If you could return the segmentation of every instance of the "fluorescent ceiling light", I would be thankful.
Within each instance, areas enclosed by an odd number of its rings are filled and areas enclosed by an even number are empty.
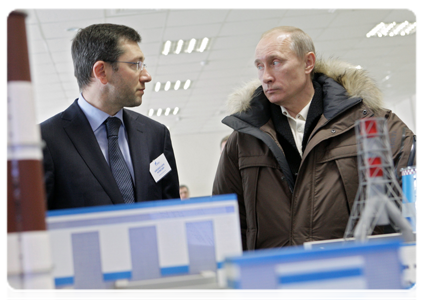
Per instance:
[[[203,37],[203,39],[200,46],[198,50],[199,52],[203,52],[206,48],[208,44],[209,40],[206,36],[204,39]]]
[[[162,54],[165,55],[169,54],[172,42],[169,40],[165,42],[163,49]]]
[[[187,53],[191,53],[194,50],[196,42],[196,39],[192,38],[189,42],[188,47],[186,51]]]
[[[181,82],[182,81],[178,80],[175,82],[174,89],[174,90],[178,90],[180,86]]]
[[[180,90],[183,83],[183,88],[184,90],[188,89],[191,85],[191,79],[190,81],[189,79],[184,82],[183,82],[180,80],[178,80],[175,82],[168,81],[165,83],[156,82],[154,89],[155,92],[159,92],[160,90],[169,91],[173,86],[173,90]],[[161,87],[163,84],[165,88],[161,89]]]
[[[177,42],[176,49],[174,52],[175,54],[179,54],[181,52],[184,42],[183,40],[180,40]]]
[[[183,88],[186,90],[187,89],[190,87],[191,81],[188,79],[185,83]]]
[[[164,116],[168,116],[172,113],[174,115],[178,114],[179,110],[179,108],[177,107],[173,108],[167,107],[166,109],[158,108],[157,110],[153,109],[154,108],[149,109],[148,116],[150,116],[150,117],[154,115],[154,112],[156,112],[156,116],[162,116],[162,113]]]
[[[415,33],[416,29],[416,22],[411,23],[407,21],[405,21],[401,23],[391,22],[393,23],[386,23],[382,22],[377,25],[366,34],[367,39],[368,38],[373,37],[389,37],[398,36],[396,35],[404,36],[409,35]]]
[[[163,43],[162,50],[163,55],[173,54],[188,53],[199,52],[201,53],[205,51],[210,43],[210,39],[208,37],[204,37],[199,39],[193,38],[189,40],[184,40],[180,39],[176,41],[167,40],[167,41]]]

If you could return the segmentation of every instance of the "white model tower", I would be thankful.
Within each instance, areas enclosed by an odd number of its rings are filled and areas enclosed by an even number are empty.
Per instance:
[[[357,241],[366,241],[368,235],[371,235],[376,225],[386,225],[391,224],[395,230],[402,232],[403,241],[410,242],[414,240],[412,229],[408,221],[402,216],[401,209],[403,193],[396,177],[393,164],[388,131],[385,118],[370,118],[357,121],[355,126],[358,150],[357,154],[358,164],[359,186],[349,220],[345,231],[344,238],[348,238],[355,237]]]

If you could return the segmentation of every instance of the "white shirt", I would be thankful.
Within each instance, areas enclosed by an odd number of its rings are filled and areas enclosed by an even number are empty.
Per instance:
[[[108,142],[107,135],[106,126],[103,122],[110,116],[104,112],[93,106],[85,100],[81,93],[78,100],[78,104],[84,113],[88,120],[96,138],[103,154],[108,164],[109,164],[108,153]],[[123,112],[121,109],[115,116],[121,120],[122,124],[119,130],[118,139],[119,146],[120,148],[133,180],[134,176],[134,172],[127,139],[127,135],[125,127],[123,120]]]
[[[311,102],[311,99],[308,104],[297,114],[295,118],[291,116],[287,110],[284,107],[280,106],[282,111],[282,114],[286,116],[288,119],[289,124],[295,141],[296,146],[299,152],[301,157],[302,157],[302,141],[303,141],[305,125],[307,116]]]

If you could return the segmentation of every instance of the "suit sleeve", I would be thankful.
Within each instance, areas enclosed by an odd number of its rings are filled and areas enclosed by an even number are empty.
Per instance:
[[[385,117],[387,118],[388,128],[390,139],[390,145],[391,147],[394,165],[400,182],[400,184],[402,180],[401,173],[401,169],[410,166],[416,166],[416,159],[412,152],[415,151],[415,145],[413,145],[416,137],[414,134],[398,116],[392,112],[388,112]]]
[[[55,184],[54,169],[54,165],[53,160],[51,156],[49,148],[47,144],[45,144],[43,148],[43,160],[44,176],[44,180],[46,192],[47,209],[50,210],[54,208],[54,190]]]
[[[237,132],[233,132],[230,136],[225,146],[220,158],[212,189],[212,195],[227,194],[236,194],[238,200],[240,223],[241,229],[242,245],[244,250],[247,249],[246,242],[246,233],[247,229],[246,212],[244,201],[242,179],[238,163],[238,149],[237,142],[238,136]]]
[[[167,160],[172,170],[167,175],[163,177],[162,188],[162,193],[163,199],[175,199],[180,198],[179,191],[179,181],[178,174],[175,157],[171,141],[170,134],[169,130],[164,126],[164,153]]]

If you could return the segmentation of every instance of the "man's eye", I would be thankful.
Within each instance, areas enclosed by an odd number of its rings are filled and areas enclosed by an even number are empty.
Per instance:
[[[256,66],[258,70],[262,70],[263,68],[263,66],[262,65],[258,65]]]
[[[274,61],[273,60],[272,65],[277,65],[281,62],[277,61]]]

